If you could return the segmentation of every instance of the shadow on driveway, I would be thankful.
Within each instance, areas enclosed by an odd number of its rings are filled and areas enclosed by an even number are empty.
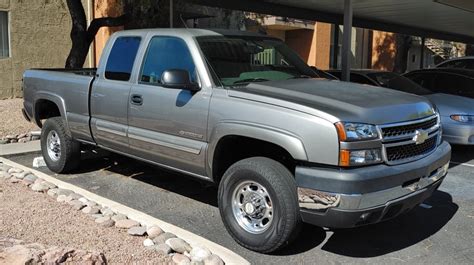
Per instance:
[[[392,220],[377,224],[354,229],[334,230],[334,233],[322,248],[323,250],[337,254],[352,257],[374,257],[379,256],[400,250],[414,245],[436,233],[447,224],[450,219],[454,216],[458,209],[458,205],[453,203],[451,195],[441,191],[437,191],[425,203],[433,207],[431,208],[416,207],[413,211]]]

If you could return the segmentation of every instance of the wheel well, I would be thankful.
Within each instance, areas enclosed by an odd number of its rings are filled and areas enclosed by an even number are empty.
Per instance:
[[[40,128],[42,127],[42,123],[41,121],[48,118],[61,116],[60,110],[59,109],[57,105],[53,102],[49,100],[48,100],[41,99],[36,102],[35,107],[35,120],[37,124]]]
[[[270,158],[279,162],[289,169],[294,176],[296,163],[290,153],[280,146],[269,142],[247,137],[231,135],[233,136],[226,136],[219,140],[214,153],[213,160],[212,169],[214,181],[218,183],[227,169],[234,163],[243,159],[258,156]]]

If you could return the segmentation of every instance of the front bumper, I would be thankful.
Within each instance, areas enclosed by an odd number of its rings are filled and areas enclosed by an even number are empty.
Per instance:
[[[432,154],[424,158],[410,163],[393,166],[381,165],[352,169],[337,169],[296,167],[296,180],[298,187],[300,210],[303,221],[320,226],[334,228],[346,228],[375,223],[395,217],[417,206],[430,196],[439,186],[447,173],[451,153],[451,149],[448,143],[444,142]]]

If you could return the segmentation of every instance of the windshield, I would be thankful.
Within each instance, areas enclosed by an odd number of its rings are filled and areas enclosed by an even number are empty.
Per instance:
[[[434,94],[429,90],[424,88],[419,85],[411,80],[403,76],[394,73],[388,72],[379,72],[375,73],[368,73],[367,76],[373,79],[379,84],[384,87],[418,95],[423,95]]]
[[[232,36],[206,36],[197,38],[198,43],[205,57],[215,74],[214,78],[224,86],[230,86],[245,85],[251,82],[276,81],[297,78],[308,78],[319,77],[317,73],[310,68],[298,55],[281,41],[275,39],[262,37]]]

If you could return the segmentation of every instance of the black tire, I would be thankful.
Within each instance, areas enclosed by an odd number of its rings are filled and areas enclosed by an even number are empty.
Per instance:
[[[46,121],[43,125],[41,137],[41,147],[43,156],[46,164],[50,170],[56,173],[66,173],[75,169],[79,166],[81,153],[80,150],[80,143],[74,140],[66,126],[64,120],[60,117],[54,117],[46,120]],[[48,135],[51,133],[57,136],[60,142],[60,155],[58,155],[53,158],[48,152]]]
[[[262,253],[269,253],[283,248],[296,238],[300,230],[301,224],[298,201],[296,184],[293,176],[291,172],[281,164],[271,159],[263,157],[252,157],[254,158],[245,159],[235,163],[226,171],[219,185],[218,200],[221,217],[227,230],[234,239],[237,242],[244,247]],[[266,230],[257,234],[248,232],[238,221],[234,214],[233,206],[234,191],[243,183],[248,183],[248,181],[257,183],[264,187],[271,198],[273,215],[273,219]]]

